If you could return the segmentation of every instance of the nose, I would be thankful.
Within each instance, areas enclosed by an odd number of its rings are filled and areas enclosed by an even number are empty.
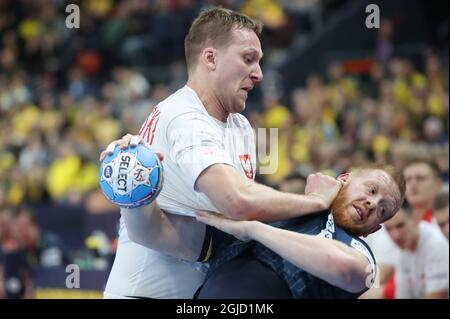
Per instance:
[[[374,212],[373,202],[369,200],[367,200],[366,203],[366,208],[369,215],[372,214],[373,210]]]
[[[371,214],[376,208],[380,199],[375,197],[371,197],[373,198],[368,198],[365,203],[369,214]]]
[[[399,231],[394,229],[389,232],[389,234],[392,240],[397,243],[400,239],[400,235]]]
[[[407,188],[416,187],[417,184],[419,184],[419,180],[417,178],[413,177],[407,180],[406,185]]]
[[[254,69],[250,75],[251,78],[254,83],[257,84],[261,82],[263,78],[263,73],[261,68],[259,64],[260,63],[256,64],[256,65]]]

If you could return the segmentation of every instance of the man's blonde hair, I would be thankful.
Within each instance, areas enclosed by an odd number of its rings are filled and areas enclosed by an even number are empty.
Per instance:
[[[235,28],[240,29],[244,28],[254,31],[259,36],[262,30],[262,23],[251,18],[243,14],[227,9],[219,7],[214,7],[202,11],[198,17],[193,22],[185,39],[185,52],[186,62],[189,70],[195,67],[199,55],[204,48],[209,45],[217,47],[227,45],[230,39],[230,31]]]

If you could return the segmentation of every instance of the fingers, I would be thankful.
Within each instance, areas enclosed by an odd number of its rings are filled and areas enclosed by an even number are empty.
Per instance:
[[[196,219],[199,221],[209,225],[211,225],[211,223],[210,214],[206,212],[202,211],[197,211],[196,215]]]
[[[209,212],[207,211],[197,211],[196,214],[196,219],[200,221],[211,226],[216,227],[223,224],[224,220],[224,218],[218,214]]]
[[[156,154],[161,162],[162,160],[163,162],[164,157],[163,153],[159,152],[156,152]]]
[[[129,134],[124,135],[120,141],[120,148],[123,149],[130,147],[128,146],[134,147],[138,145],[139,144],[143,144],[143,145],[147,144],[145,142],[140,135],[132,135],[128,133]]]
[[[138,135],[135,135],[130,138],[130,146],[136,146],[140,143],[142,142],[142,138]]]
[[[114,151],[115,148],[118,144],[121,149],[125,149],[129,147],[129,146],[134,147],[141,143],[141,144],[145,144],[144,141],[141,136],[137,135],[125,134],[120,140],[116,140],[110,143],[106,149],[100,154],[99,160],[102,161],[106,156],[111,155]],[[163,158],[162,153],[161,156],[160,161]]]
[[[102,161],[106,156],[111,155],[114,151],[115,147],[120,143],[120,140],[116,140],[112,142],[111,142],[106,149],[102,152],[101,152],[99,160]]]
[[[127,135],[123,136],[120,142],[120,148],[123,149],[127,148],[129,146],[131,139],[133,136],[130,134],[125,134]]]
[[[113,153],[116,146],[120,141],[121,140],[116,140],[109,144],[105,151],[107,154],[108,155],[112,154]]]
[[[106,154],[106,151],[102,151],[100,154],[99,159],[99,161],[101,161],[105,158]]]

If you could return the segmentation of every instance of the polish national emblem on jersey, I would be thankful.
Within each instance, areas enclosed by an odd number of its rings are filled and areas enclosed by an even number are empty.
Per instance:
[[[148,148],[140,144],[135,147],[129,147],[123,151],[117,146],[112,154],[108,156],[101,162],[99,170],[99,179],[101,188],[106,197],[115,204],[122,207],[133,208],[146,205],[153,201],[159,193],[162,187],[163,179],[163,169],[158,157]]]
[[[247,178],[252,179],[254,178],[254,174],[252,165],[250,157],[250,155],[246,154],[245,155],[241,155],[239,156],[242,167]]]

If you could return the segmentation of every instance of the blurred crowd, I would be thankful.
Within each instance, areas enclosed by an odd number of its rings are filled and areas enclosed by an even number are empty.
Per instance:
[[[305,175],[317,171],[326,171],[335,176],[352,166],[358,166],[370,162],[391,163],[401,168],[410,157],[424,156],[437,161],[442,179],[448,187],[448,118],[449,114],[448,75],[437,52],[428,51],[418,67],[411,60],[395,57],[390,59],[385,69],[380,62],[374,61],[371,65],[366,79],[346,75],[344,63],[334,62],[328,67],[328,74],[324,76],[313,74],[308,78],[306,86],[295,90],[292,95],[290,105],[283,105],[271,95],[264,96],[262,103],[264,108],[262,112],[253,112],[250,116],[253,127],[279,128],[278,147],[278,170],[275,174],[265,177],[266,182],[277,184],[293,171]]]
[[[6,252],[26,251],[27,265],[64,264],[75,259],[74,254],[67,254],[63,237],[40,228],[33,210],[40,204],[78,207],[89,214],[119,211],[103,197],[98,188],[98,155],[110,142],[129,132],[136,133],[154,105],[182,86],[186,79],[183,40],[193,18],[205,4],[222,4],[263,20],[266,26],[262,40],[266,57],[264,64],[269,65],[276,55],[318,28],[329,14],[327,7],[317,10],[319,1],[291,1],[257,0],[252,1],[138,0],[123,1],[103,0],[72,1],[81,8],[81,29],[68,29],[65,25],[65,2],[56,0],[0,0],[0,240]],[[427,50],[420,61],[393,56],[389,48],[389,31],[382,31],[367,74],[353,76],[341,61],[330,62],[326,74],[311,74],[306,85],[295,90],[287,103],[281,103],[280,96],[272,93],[253,97],[246,112],[253,128],[278,128],[277,141],[270,141],[269,146],[278,143],[278,169],[274,174],[258,176],[258,180],[286,191],[301,192],[307,175],[318,170],[335,176],[351,167],[373,162],[392,163],[400,168],[412,157],[420,156],[436,162],[444,187],[448,189],[449,119],[448,57],[439,50]],[[115,246],[101,235],[85,239],[85,247],[107,258]],[[59,253],[47,252],[41,262],[41,257],[48,247],[59,247]],[[0,298],[4,295],[0,272]],[[18,296],[29,296],[23,288]],[[26,232],[32,238],[23,238]]]

